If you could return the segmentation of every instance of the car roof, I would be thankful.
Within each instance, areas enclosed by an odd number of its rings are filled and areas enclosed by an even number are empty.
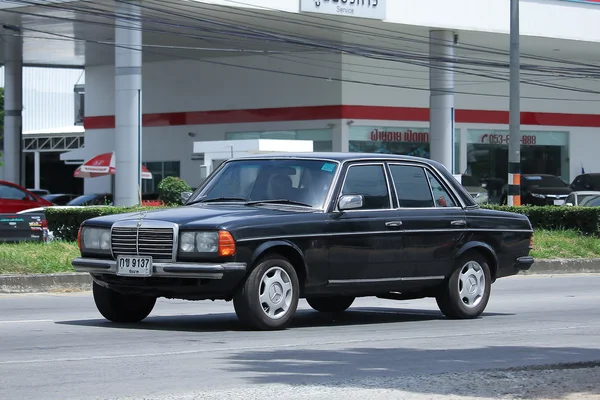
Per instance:
[[[533,176],[548,177],[559,178],[558,176],[550,174],[523,174],[521,175],[525,177],[528,176]]]
[[[576,192],[571,192],[577,195],[600,195],[600,191],[574,191]]]
[[[334,161],[342,163],[356,161],[397,161],[418,162],[427,164],[437,169],[444,168],[443,164],[427,158],[412,156],[389,154],[350,152],[299,152],[297,153],[291,152],[289,153],[275,153],[257,154],[235,157],[227,161],[255,159],[313,159]]]

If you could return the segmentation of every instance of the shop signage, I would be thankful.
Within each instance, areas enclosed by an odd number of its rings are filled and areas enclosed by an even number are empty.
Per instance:
[[[568,132],[552,131],[521,131],[521,145],[526,146],[568,146]],[[495,145],[501,145],[508,146],[510,139],[510,134],[508,130],[494,130],[476,129],[474,130],[468,129],[468,143],[472,144]]]
[[[386,19],[386,0],[300,0],[300,12],[311,12],[324,14],[373,19],[382,20]]]
[[[414,131],[410,129],[403,131],[394,131],[374,129],[370,132],[370,141],[395,142],[420,143],[429,143],[429,133],[425,131]]]
[[[480,140],[482,144],[504,144],[509,145],[510,135],[506,134],[486,134],[488,133],[481,135],[481,140]],[[537,135],[521,135],[521,145],[537,145]]]

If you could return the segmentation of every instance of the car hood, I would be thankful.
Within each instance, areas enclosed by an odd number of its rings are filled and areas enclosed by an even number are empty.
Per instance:
[[[89,224],[108,226],[118,221],[129,220],[157,220],[175,223],[185,228],[204,227],[219,227],[225,229],[234,222],[238,223],[243,221],[246,226],[250,220],[259,219],[263,220],[277,217],[288,216],[296,218],[300,215],[307,215],[306,208],[272,205],[266,206],[247,206],[240,204],[225,205],[207,204],[194,205],[154,210],[148,210],[144,213],[140,212],[114,214],[93,218],[85,222]]]
[[[542,187],[531,187],[533,188],[529,188],[528,192],[533,193],[548,195],[567,195],[571,193],[572,191],[573,190],[568,187],[556,187],[552,188]]]

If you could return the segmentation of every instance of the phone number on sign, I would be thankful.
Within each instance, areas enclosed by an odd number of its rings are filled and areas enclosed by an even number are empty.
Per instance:
[[[496,144],[508,144],[510,139],[510,135],[494,134],[487,134],[482,136],[481,143]],[[525,135],[521,137],[521,145],[536,145],[536,135]]]

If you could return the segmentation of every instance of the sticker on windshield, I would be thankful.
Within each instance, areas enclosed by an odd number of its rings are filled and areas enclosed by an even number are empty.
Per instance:
[[[321,170],[329,172],[333,172],[335,169],[335,164],[333,163],[324,163],[321,169]]]
[[[542,177],[540,176],[528,176],[524,178],[527,180],[542,180]]]

